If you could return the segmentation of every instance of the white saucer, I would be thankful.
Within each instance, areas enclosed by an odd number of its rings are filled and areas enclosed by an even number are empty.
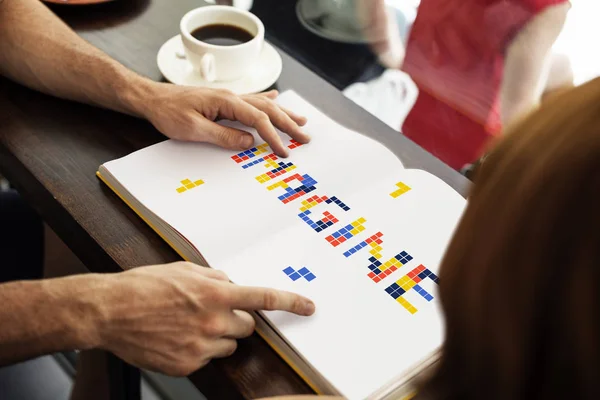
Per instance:
[[[270,87],[276,82],[280,75],[282,70],[282,58],[273,46],[265,41],[260,57],[252,71],[245,77],[234,81],[220,82],[210,82],[206,81],[194,70],[189,62],[185,58],[183,45],[179,34],[166,42],[160,49],[157,55],[157,63],[161,72],[166,79],[174,84],[190,86],[196,86],[231,90],[237,94],[247,94],[260,92]]]

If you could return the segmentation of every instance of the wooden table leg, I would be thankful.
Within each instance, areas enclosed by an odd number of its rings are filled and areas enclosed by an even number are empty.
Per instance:
[[[141,400],[141,373],[138,368],[130,365],[112,354],[109,354],[107,363],[110,389],[110,400]]]

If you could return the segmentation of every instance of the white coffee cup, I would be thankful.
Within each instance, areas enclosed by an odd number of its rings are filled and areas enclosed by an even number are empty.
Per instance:
[[[180,23],[181,36],[186,57],[195,70],[199,72],[203,79],[209,82],[220,81],[232,81],[246,76],[255,65],[263,48],[265,28],[260,19],[250,12],[229,6],[214,6],[201,7],[190,11],[183,16]],[[200,27],[214,24],[225,24],[239,27],[254,35],[253,39],[247,42],[230,46],[221,46],[203,42],[193,37],[190,33]]]

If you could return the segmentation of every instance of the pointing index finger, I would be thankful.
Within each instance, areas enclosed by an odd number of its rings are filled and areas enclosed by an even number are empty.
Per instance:
[[[312,301],[302,296],[290,292],[280,291],[275,289],[254,287],[234,286],[232,290],[231,300],[229,305],[234,309],[249,311],[257,311],[261,310],[268,311],[280,310],[304,316],[309,316],[313,314],[315,310],[315,306]]]

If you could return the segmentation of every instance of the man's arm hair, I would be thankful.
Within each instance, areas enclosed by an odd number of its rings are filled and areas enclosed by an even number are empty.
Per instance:
[[[90,274],[64,278],[60,278],[36,281],[22,281],[0,284],[0,362],[0,366],[14,363],[42,355],[66,350],[95,348],[100,343],[99,335],[95,328],[102,317],[100,310],[93,298],[95,289],[106,283],[99,275]]]
[[[144,97],[146,86],[151,82],[125,67],[81,38],[56,16],[39,0],[0,0],[0,74],[31,88],[58,97],[90,104],[134,115],[140,114],[135,105]]]

